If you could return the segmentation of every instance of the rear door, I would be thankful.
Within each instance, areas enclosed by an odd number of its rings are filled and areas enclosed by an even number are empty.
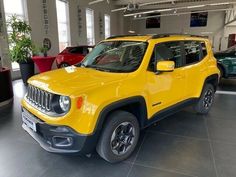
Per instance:
[[[190,41],[185,41],[184,44],[184,48],[185,52],[184,59],[185,64],[184,68],[186,69],[186,88],[185,97],[188,98],[198,97],[199,96],[199,92],[201,92],[205,77],[205,73],[207,72],[206,60],[208,56],[206,48],[206,45],[204,41],[196,41],[192,40]]]

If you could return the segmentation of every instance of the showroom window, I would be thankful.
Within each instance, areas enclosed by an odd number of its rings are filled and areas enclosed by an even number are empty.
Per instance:
[[[106,38],[110,37],[110,16],[106,14],[104,15],[105,27],[105,38]]]
[[[94,11],[91,9],[87,8],[86,11],[86,21],[87,37],[87,44],[90,45],[95,45],[95,41],[94,28]]]
[[[58,29],[59,44],[59,48],[60,52],[66,48],[66,47],[70,45],[70,34],[69,15],[69,11],[68,2],[63,0],[56,0],[57,17]]]
[[[6,21],[10,20],[9,19],[12,15],[16,15],[20,18],[24,20],[27,20],[27,17],[26,4],[25,0],[4,0],[4,8]],[[16,62],[12,62],[12,69],[14,70],[18,70],[19,68],[19,64]],[[11,31],[11,29],[9,28],[7,28],[7,33],[10,33]]]

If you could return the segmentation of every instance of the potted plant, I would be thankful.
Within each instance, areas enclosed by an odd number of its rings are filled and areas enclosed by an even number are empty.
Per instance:
[[[32,51],[32,55],[35,56],[42,56],[47,57],[48,56],[48,52],[47,54],[48,51],[48,48],[46,47],[42,47],[44,46],[40,47],[33,45]]]
[[[0,108],[12,102],[13,98],[13,90],[12,85],[11,74],[10,69],[6,68],[7,67],[2,67],[1,56],[0,59],[0,83],[1,87],[0,98]]]
[[[46,47],[44,46],[40,48],[40,50],[44,57],[47,57],[49,55],[47,53],[49,49]]]
[[[14,15],[12,16],[11,16],[7,23],[7,24],[10,29],[10,31],[8,35],[9,41],[9,51],[10,57],[13,62],[15,62],[19,63],[21,75],[23,80],[24,84],[27,84],[27,79],[34,75],[34,64],[31,58],[32,55],[33,45],[30,35],[31,31],[31,28],[29,24],[24,20],[23,20],[15,15]]]

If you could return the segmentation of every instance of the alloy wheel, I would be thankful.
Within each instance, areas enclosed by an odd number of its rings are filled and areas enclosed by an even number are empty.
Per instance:
[[[203,103],[203,105],[205,109],[209,109],[211,106],[213,102],[214,93],[213,92],[211,89],[208,89],[205,93]]]
[[[112,134],[110,143],[112,152],[115,154],[120,156],[121,155],[125,154],[131,147],[134,141],[135,131],[135,129],[132,123],[128,122],[124,122],[120,124],[115,128],[115,129]]]

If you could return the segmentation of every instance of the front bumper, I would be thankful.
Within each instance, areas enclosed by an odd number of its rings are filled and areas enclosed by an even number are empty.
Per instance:
[[[62,126],[51,125],[47,124],[36,117],[29,112],[27,111],[27,113],[31,114],[37,120],[36,127],[36,132],[34,131],[30,128],[24,123],[22,125],[23,129],[27,132],[39,143],[42,148],[49,152],[58,153],[68,154],[69,153],[88,154],[92,152],[95,148],[97,143],[97,137],[96,133],[92,135],[82,135],[76,132],[72,129],[70,127]],[[22,109],[22,111],[26,111],[25,109]]]

